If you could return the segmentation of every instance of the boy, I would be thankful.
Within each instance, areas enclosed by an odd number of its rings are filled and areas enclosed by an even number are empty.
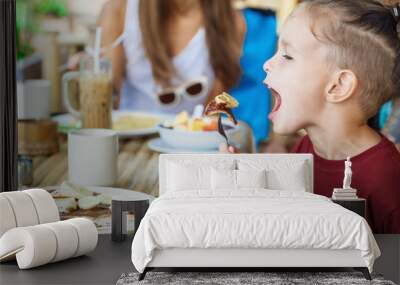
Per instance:
[[[358,189],[358,196],[367,199],[367,218],[373,231],[377,233],[400,233],[400,154],[392,143],[386,138],[368,127],[367,120],[375,114],[380,106],[395,92],[399,92],[399,82],[391,79],[400,77],[400,57],[398,53],[400,42],[396,30],[399,20],[395,8],[388,8],[372,0],[316,0],[302,2],[282,27],[277,54],[263,65],[267,75],[265,82],[275,99],[275,104],[269,116],[273,123],[273,131],[279,134],[291,134],[303,128],[308,133],[292,150],[298,153],[312,153],[314,157],[314,193],[331,197],[333,188],[342,186],[345,158],[351,157],[353,173],[352,187]]]

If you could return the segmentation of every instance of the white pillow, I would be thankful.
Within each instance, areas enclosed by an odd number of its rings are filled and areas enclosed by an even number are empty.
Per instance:
[[[170,163],[168,171],[169,175],[167,181],[168,185],[168,189],[172,191],[181,191],[197,189],[210,189],[210,172],[211,168],[207,167],[187,167],[183,165],[174,163]]]
[[[297,167],[292,169],[287,169],[283,171],[279,169],[272,169],[267,171],[267,175],[268,187],[269,189],[278,190],[301,191],[306,191],[307,187],[307,182],[304,162],[303,164]]]
[[[230,170],[218,169],[212,168],[211,173],[211,184],[212,182],[211,189],[214,190],[222,189],[227,190],[236,190],[236,170]]]
[[[267,188],[267,172],[264,168],[263,170],[236,170],[236,175],[237,187],[240,188]]]
[[[212,183],[211,188],[214,190],[239,190],[242,188],[266,188],[267,184],[266,171],[264,170],[246,171],[248,170],[229,170],[215,169],[213,168],[211,172],[211,181]]]
[[[214,164],[209,162],[193,163],[189,161],[170,161],[167,165],[167,177],[166,181],[167,187],[167,191],[175,191],[198,190],[211,190],[211,170],[216,168],[217,169],[223,169],[224,171],[228,171],[235,168],[235,161],[219,161]]]
[[[279,190],[302,191],[307,191],[309,182],[307,174],[308,168],[307,162],[303,160],[283,159],[283,156],[276,159],[238,159],[238,169],[241,170],[254,171],[262,169],[266,170],[267,189]]]

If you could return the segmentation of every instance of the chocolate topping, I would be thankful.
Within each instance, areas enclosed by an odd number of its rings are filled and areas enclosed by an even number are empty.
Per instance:
[[[237,121],[233,114],[231,110],[231,108],[227,107],[227,104],[225,103],[217,103],[217,102],[213,100],[214,101],[209,102],[205,109],[205,112],[204,112],[206,116],[219,115],[217,114],[223,113],[227,115],[229,119],[230,119],[234,122],[235,126],[237,123]]]

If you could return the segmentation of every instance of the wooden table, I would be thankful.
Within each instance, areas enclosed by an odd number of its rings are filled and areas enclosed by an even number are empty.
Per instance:
[[[149,194],[154,196],[158,196],[158,152],[154,152],[147,147],[147,143],[150,138],[142,138],[131,140],[120,140],[120,151],[118,157],[118,178],[115,187],[129,189]],[[35,156],[33,159],[33,187],[39,187],[59,185],[68,178],[68,169],[67,142],[62,142],[60,148],[60,152],[50,156]]]
[[[149,149],[147,145],[148,141],[156,136],[139,138],[125,139],[120,139],[120,151],[118,157],[118,178],[115,187],[134,190],[158,197],[158,161],[159,153]],[[68,170],[67,142],[64,134],[60,140],[60,151],[50,156],[37,156],[33,157],[33,183],[32,187],[41,187],[58,185],[67,180]],[[241,132],[238,132],[236,137],[232,138],[235,142],[242,142],[241,152],[255,152],[255,147],[253,141],[253,136],[250,128],[241,121]]]

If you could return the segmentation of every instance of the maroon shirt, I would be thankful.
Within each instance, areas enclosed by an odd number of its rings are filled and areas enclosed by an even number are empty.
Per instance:
[[[400,234],[400,153],[393,144],[383,135],[381,141],[376,145],[356,156],[351,158],[352,166],[352,179],[351,186],[358,190],[357,196],[367,199],[367,219],[374,233],[396,234]],[[330,197],[332,196],[333,188],[341,188],[343,184],[344,172],[344,160],[328,160],[318,156],[315,152],[311,141],[307,135],[293,148],[292,152],[299,153],[311,153],[314,157],[314,193]]]

